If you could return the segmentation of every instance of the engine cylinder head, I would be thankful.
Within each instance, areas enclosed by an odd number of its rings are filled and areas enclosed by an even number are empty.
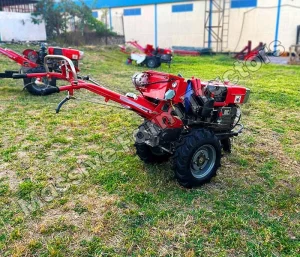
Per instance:
[[[145,87],[148,83],[148,74],[146,73],[135,73],[132,78],[132,83],[133,83],[135,87]]]

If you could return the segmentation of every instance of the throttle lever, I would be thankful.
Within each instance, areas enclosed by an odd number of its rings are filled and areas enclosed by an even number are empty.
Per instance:
[[[101,86],[98,82],[91,78],[89,75],[85,76],[78,75],[78,78],[81,79],[85,80],[90,81],[96,85]]]
[[[78,78],[81,79],[85,80],[89,80],[89,75],[85,76],[82,76],[78,75]]]
[[[58,105],[56,109],[56,113],[59,113],[60,110],[63,105],[64,104],[68,101],[72,99],[73,99],[75,98],[69,95],[63,99]]]

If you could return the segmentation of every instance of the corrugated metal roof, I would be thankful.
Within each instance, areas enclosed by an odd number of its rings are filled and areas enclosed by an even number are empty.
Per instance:
[[[147,5],[156,4],[169,3],[188,2],[192,2],[188,0],[141,0],[95,0],[84,0],[84,1],[90,8],[94,9],[120,7],[125,7],[134,6]],[[77,2],[79,1],[74,1]]]

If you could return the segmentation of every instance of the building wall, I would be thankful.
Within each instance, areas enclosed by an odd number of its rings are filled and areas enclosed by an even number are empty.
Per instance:
[[[248,40],[252,40],[252,46],[255,46],[259,44],[259,42],[271,43],[275,38],[275,34],[277,11],[277,0],[258,0],[257,7],[239,8],[231,8],[230,13],[228,50],[235,52],[240,50],[247,44]],[[272,6],[275,8],[265,8],[268,6]]]
[[[126,8],[124,12],[124,21],[125,39],[126,41],[133,40],[137,40],[135,35],[138,35],[138,40],[142,45],[149,44],[155,44],[154,27],[154,18],[155,12],[154,14],[155,5],[146,5],[146,6],[135,8]],[[129,15],[137,12],[142,14],[139,15]]]
[[[202,46],[204,38],[204,1],[200,1],[196,2],[191,1],[191,2],[178,3],[172,4],[163,4],[157,6],[157,37],[158,45],[162,47],[181,46]],[[188,4],[193,4],[193,11],[185,11],[173,12],[172,9],[176,8],[180,10],[181,6]]]
[[[0,12],[0,41],[42,41],[46,40],[45,22],[38,24],[33,24],[31,21],[31,13],[24,13],[4,12]]]
[[[158,45],[161,47],[170,47],[176,45],[198,46],[203,44],[204,22],[204,1],[187,1],[183,2],[179,2],[163,4],[153,5],[132,6],[121,8],[111,8],[108,13],[110,15],[109,19],[113,30],[122,36],[125,32],[125,41],[138,40],[142,45],[149,44]],[[193,11],[187,11],[173,12],[171,7],[184,4],[193,4]],[[126,11],[134,9],[140,9],[140,15],[130,14],[126,15]],[[155,26],[155,15],[157,19],[157,26]],[[101,13],[101,9],[96,9],[97,12]]]
[[[280,18],[279,35],[279,39],[285,47],[287,51],[288,50],[287,48],[291,45],[296,43],[296,36],[297,26],[300,25],[300,1],[288,0],[282,0],[281,14]],[[297,6],[298,8],[294,7],[291,6],[293,6]],[[290,6],[286,6],[288,5],[292,5]]]
[[[229,51],[237,51],[241,49],[246,45],[248,40],[252,40],[252,45],[255,46],[260,42],[264,42],[271,46],[269,48],[273,51],[277,24],[278,0],[258,0],[256,9],[252,7],[246,8],[238,8],[230,10],[229,42]],[[300,1],[288,0],[281,0],[280,17],[278,25],[278,39],[287,51],[291,44],[295,44],[296,40],[296,30],[298,25],[300,25]]]
[[[108,12],[110,24],[114,31],[122,35],[125,33],[126,40],[137,40],[143,45],[148,43],[162,47],[181,46],[192,46],[203,47],[204,43],[204,30],[205,0],[191,1],[178,1],[170,3],[164,3],[168,1],[153,1],[160,4],[149,4],[152,0],[138,0],[130,1],[134,4],[147,1],[148,5],[130,5],[128,1],[115,0],[114,5],[124,3],[124,7],[111,7]],[[260,42],[264,42],[273,47],[277,28],[278,25],[278,39],[287,50],[290,45],[295,43],[296,39],[296,29],[300,22],[300,1],[292,0],[281,0],[281,8],[278,8],[279,0],[232,0],[230,9],[228,49],[223,49],[230,51],[239,51],[246,45],[248,40],[251,40],[254,47]],[[193,7],[192,11],[186,11],[174,12],[172,6],[181,5],[185,5],[192,3]],[[133,12],[128,14],[128,9],[140,9],[140,13]],[[278,23],[278,10],[280,10],[280,18]],[[215,25],[214,15],[212,24]]]
[[[110,9],[108,14],[109,14],[111,18],[109,18],[110,22],[110,26],[117,34],[121,35],[125,35],[124,29],[125,31],[124,19],[123,12],[124,8],[112,8]]]

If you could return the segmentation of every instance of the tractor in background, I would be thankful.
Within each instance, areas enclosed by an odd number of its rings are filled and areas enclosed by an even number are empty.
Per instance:
[[[169,65],[169,68],[173,58],[172,51],[171,49],[165,49],[157,47],[158,48],[154,48],[153,45],[147,44],[146,47],[142,47],[137,41],[129,41],[125,44],[132,46],[139,51],[128,52],[125,45],[119,45],[121,52],[131,56],[127,58],[126,64],[132,64],[133,60],[134,61],[139,65],[143,65],[142,66],[146,65],[148,68],[152,69],[160,67],[162,63],[165,63]]]

